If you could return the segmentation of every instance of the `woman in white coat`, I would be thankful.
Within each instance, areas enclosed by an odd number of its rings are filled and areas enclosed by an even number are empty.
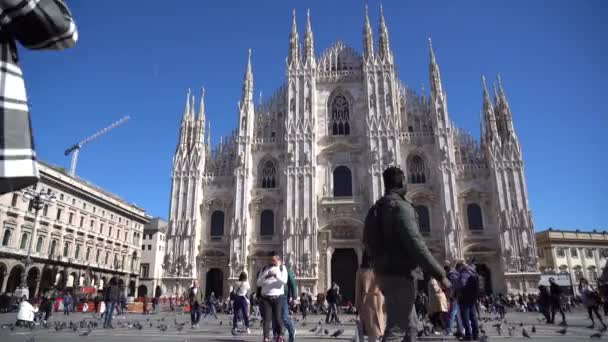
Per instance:
[[[17,326],[28,326],[32,325],[34,321],[35,315],[38,311],[38,308],[33,306],[24,298],[23,298],[19,306],[19,311],[17,317]]]

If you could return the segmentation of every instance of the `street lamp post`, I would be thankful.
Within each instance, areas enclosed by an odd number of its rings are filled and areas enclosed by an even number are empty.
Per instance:
[[[18,297],[26,296],[29,300],[29,289],[27,285],[27,276],[29,272],[29,269],[32,264],[31,254],[32,244],[36,237],[36,232],[40,210],[55,203],[56,199],[55,194],[51,192],[37,192],[33,189],[29,188],[23,191],[23,200],[31,203],[32,207],[35,211],[35,216],[31,236],[29,240],[27,256],[24,261],[25,267],[24,271],[21,277],[21,283],[19,288],[15,292]]]

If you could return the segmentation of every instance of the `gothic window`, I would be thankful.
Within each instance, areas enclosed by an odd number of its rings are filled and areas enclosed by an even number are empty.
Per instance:
[[[274,235],[274,214],[272,210],[267,209],[262,211],[260,218],[260,235],[263,237],[270,237]]]
[[[42,237],[38,237],[36,246],[36,250],[34,250],[38,253],[41,252],[44,240],[44,238]]]
[[[276,168],[273,162],[269,160],[264,163],[261,174],[261,184],[262,188],[275,188],[276,186]]]
[[[28,235],[27,233],[23,233],[21,239],[20,245],[20,249],[24,249],[23,250],[27,249],[28,239]]]
[[[333,100],[331,107],[331,129],[333,135],[350,135],[350,129],[349,118],[350,114],[348,101],[346,99],[343,95],[337,95]]]
[[[469,230],[475,231],[478,230],[483,230],[483,225],[482,214],[481,209],[479,205],[475,203],[472,203],[467,206],[467,213],[469,228]]]
[[[415,207],[420,234],[427,235],[430,233],[430,216],[428,207],[427,207],[423,205],[419,205]]]
[[[426,181],[425,166],[424,160],[419,156],[417,155],[412,157],[409,164],[408,173],[409,182],[415,184],[419,184],[427,182]]]
[[[352,176],[351,172],[349,168],[345,166],[339,166],[334,170],[333,175],[333,193],[334,197],[347,196],[352,196]]]
[[[6,229],[4,232],[3,238],[2,241],[2,246],[8,246],[10,242],[11,236],[11,231],[10,229]]]
[[[211,226],[210,233],[211,237],[220,237],[224,235],[224,220],[225,216],[223,211],[217,210],[215,211],[214,211],[211,217]]]

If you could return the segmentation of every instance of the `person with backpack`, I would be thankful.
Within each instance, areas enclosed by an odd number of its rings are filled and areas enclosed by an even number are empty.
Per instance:
[[[425,274],[438,280],[443,288],[449,288],[450,284],[442,268],[431,254],[419,229],[414,207],[405,197],[407,192],[405,175],[402,170],[397,167],[389,167],[383,173],[385,195],[376,202],[369,210],[365,220],[363,243],[373,262],[373,268],[378,280],[379,287],[385,298],[387,322],[383,341],[415,341],[417,332],[415,306],[416,287],[413,272],[419,266]]]
[[[291,270],[284,264],[280,267],[284,267],[287,272],[288,276],[286,291],[286,300],[283,305],[281,312],[281,318],[288,333],[289,338],[288,339],[289,342],[293,342],[295,339],[295,332],[294,328],[293,323],[289,315],[290,312],[289,307],[289,303],[292,303],[297,296],[297,284],[295,280],[295,276]],[[273,331],[276,337],[280,334],[277,325],[273,320]]]
[[[331,288],[327,291],[326,295],[326,299],[329,307],[326,316],[326,324],[334,323],[341,324],[338,316],[338,305],[340,300],[339,293],[339,289],[338,285],[334,282]]]
[[[580,294],[582,302],[588,312],[589,317],[592,323],[592,324],[586,328],[593,329],[595,328],[595,321],[593,317],[593,313],[594,313],[602,325],[602,331],[607,331],[607,326],[604,322],[599,312],[599,307],[601,300],[599,293],[593,288],[585,278],[581,278],[579,282],[578,290]]]
[[[460,338],[463,334],[464,329],[463,329],[461,316],[457,298],[455,291],[457,287],[459,281],[460,275],[457,271],[453,269],[448,265],[444,266],[444,270],[450,283],[451,289],[448,293],[448,298],[450,302],[450,310],[448,314],[446,325],[446,332],[448,335],[452,333],[453,322],[456,322],[456,331],[452,334],[456,337]]]
[[[479,278],[473,266],[467,265],[463,262],[460,262],[456,265],[456,269],[459,273],[459,281],[456,291],[465,333],[463,340],[465,341],[478,340],[479,328],[476,306],[479,294]]]
[[[272,252],[270,258],[270,264],[264,267],[259,273],[257,281],[262,307],[263,323],[263,342],[270,342],[271,322],[274,320],[277,327],[277,333],[275,336],[277,342],[283,342],[284,321],[280,318],[286,298],[285,288],[288,283],[288,273],[286,268],[282,266],[281,259],[277,252]]]

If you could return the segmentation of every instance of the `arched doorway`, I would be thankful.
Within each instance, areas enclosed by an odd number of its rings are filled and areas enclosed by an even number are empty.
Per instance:
[[[27,278],[27,286],[29,290],[29,298],[34,298],[36,294],[36,288],[37,283],[40,279],[39,280],[40,273],[39,269],[37,267],[33,267],[28,271]]]
[[[144,285],[140,285],[138,288],[137,298],[138,297],[143,297],[147,296],[147,287]]]
[[[41,293],[44,293],[52,289],[54,283],[53,276],[53,272],[52,268],[48,267],[45,266],[43,269],[41,278],[40,283],[40,287],[39,289]]]
[[[223,297],[223,273],[221,269],[217,268],[211,268],[206,275],[206,286],[205,293],[206,297],[210,295],[213,291],[217,299]]]
[[[134,280],[131,280],[129,283],[129,287],[128,296],[135,296],[135,294],[136,284]]]
[[[158,285],[157,284],[155,291],[155,297],[158,298],[162,296],[162,290],[160,286]]]
[[[353,248],[338,248],[333,253],[331,261],[331,281],[336,283],[340,288],[340,292],[343,302],[349,301],[353,303],[355,302],[355,290],[356,272],[358,268],[358,260],[356,252]]]
[[[478,274],[479,278],[480,284],[483,284],[483,288],[485,292],[486,295],[489,295],[493,293],[492,288],[491,271],[489,267],[485,264],[476,264],[476,270]]]
[[[55,278],[55,285],[56,289],[62,291],[66,288],[67,281],[68,279],[65,270],[59,270],[61,271],[57,271]]]
[[[3,283],[4,285],[4,281],[5,279],[8,275],[7,267],[4,263],[0,263],[0,285],[1,287]],[[2,290],[1,288],[0,291]]]
[[[11,269],[7,283],[6,290],[7,293],[14,293],[15,290],[19,287],[21,280],[22,274],[24,271],[23,266],[19,265],[16,265]]]

